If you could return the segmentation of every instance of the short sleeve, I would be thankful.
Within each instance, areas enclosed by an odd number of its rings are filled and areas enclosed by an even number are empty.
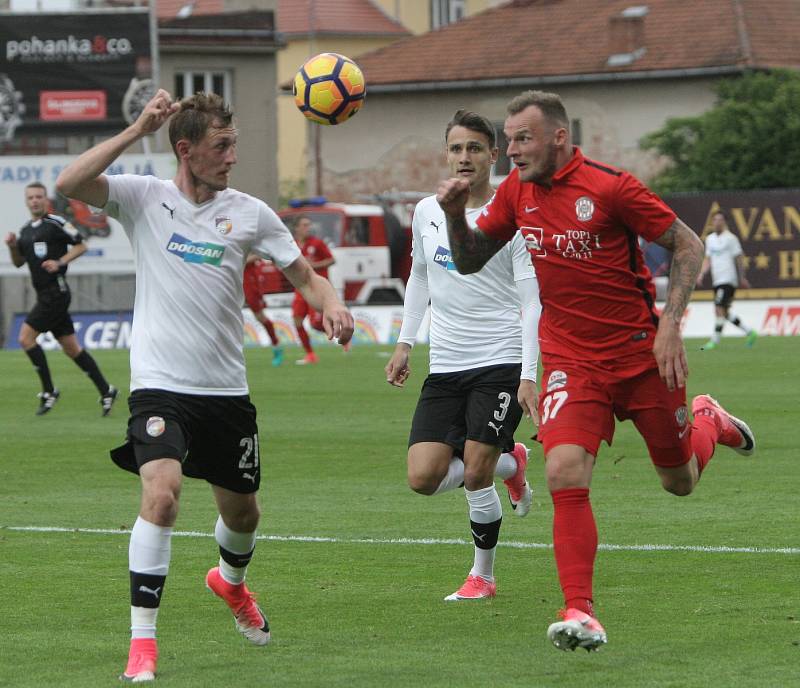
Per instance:
[[[677,217],[674,211],[665,204],[660,198],[637,179],[628,173],[623,173],[620,177],[619,183],[616,189],[615,206],[619,218],[629,229],[649,241],[653,241],[661,236],[675,221]]]
[[[120,175],[106,175],[109,189],[108,200],[104,209],[108,215],[127,225],[132,225],[134,220],[144,206],[144,201],[147,196],[152,177],[141,175],[124,174]]]
[[[84,239],[80,232],[70,222],[66,222],[62,228],[62,230],[68,238],[68,243],[75,245],[83,243]]]
[[[252,247],[253,251],[263,257],[271,260],[281,269],[286,267],[299,258],[301,253],[289,230],[275,212],[262,201],[257,200],[258,208],[258,215],[256,239]]]
[[[518,194],[514,189],[518,189],[518,184],[512,188],[512,180],[516,180],[516,175],[507,177],[498,187],[493,198],[484,208],[476,220],[477,227],[485,234],[492,239],[510,241],[518,229],[516,219],[516,202]]]
[[[731,234],[732,253],[735,258],[743,254],[741,243],[736,235]]]

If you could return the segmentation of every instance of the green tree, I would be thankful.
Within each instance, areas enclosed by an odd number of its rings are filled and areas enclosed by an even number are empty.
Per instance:
[[[670,118],[663,128],[644,137],[639,143],[643,149],[655,151],[671,159],[671,165],[651,182],[652,188],[662,194],[681,191],[696,191],[800,187],[800,72],[776,70],[768,73],[751,72],[739,77],[724,80],[716,87],[717,101],[713,108],[698,117]]]

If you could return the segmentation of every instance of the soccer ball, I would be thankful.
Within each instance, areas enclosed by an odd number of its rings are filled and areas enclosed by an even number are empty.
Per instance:
[[[296,105],[306,118],[318,124],[329,125],[339,124],[351,118],[363,106],[366,90],[365,78],[358,65],[347,57],[334,53],[322,53],[307,60],[298,71],[293,81],[293,93]]]

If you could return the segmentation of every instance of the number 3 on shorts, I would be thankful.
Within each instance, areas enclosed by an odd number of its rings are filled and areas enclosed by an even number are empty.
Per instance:
[[[568,391],[556,391],[546,397],[543,404],[543,413],[541,421],[542,424],[546,423],[550,418],[555,418],[558,412],[568,398]]]
[[[495,420],[500,421],[504,420],[508,411],[509,405],[511,401],[511,395],[506,392],[498,392],[499,409],[495,411],[493,415]]]

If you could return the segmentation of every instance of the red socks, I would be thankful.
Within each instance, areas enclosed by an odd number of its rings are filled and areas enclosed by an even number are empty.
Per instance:
[[[691,446],[697,460],[699,472],[701,473],[712,457],[719,437],[719,432],[714,415],[701,410],[696,413],[692,425]]]
[[[592,601],[592,584],[593,570],[598,541],[597,531],[589,497],[590,490],[586,488],[569,488],[555,491],[551,493],[554,509],[553,534],[555,559],[566,608],[575,608],[593,616]]]
[[[312,353],[313,351],[310,343],[309,336],[302,325],[297,328],[298,336],[302,345],[304,349],[307,353]]]
[[[270,339],[273,346],[278,346],[279,342],[278,338],[276,334],[274,326],[271,320],[267,319],[261,322],[261,323],[265,329]]]

